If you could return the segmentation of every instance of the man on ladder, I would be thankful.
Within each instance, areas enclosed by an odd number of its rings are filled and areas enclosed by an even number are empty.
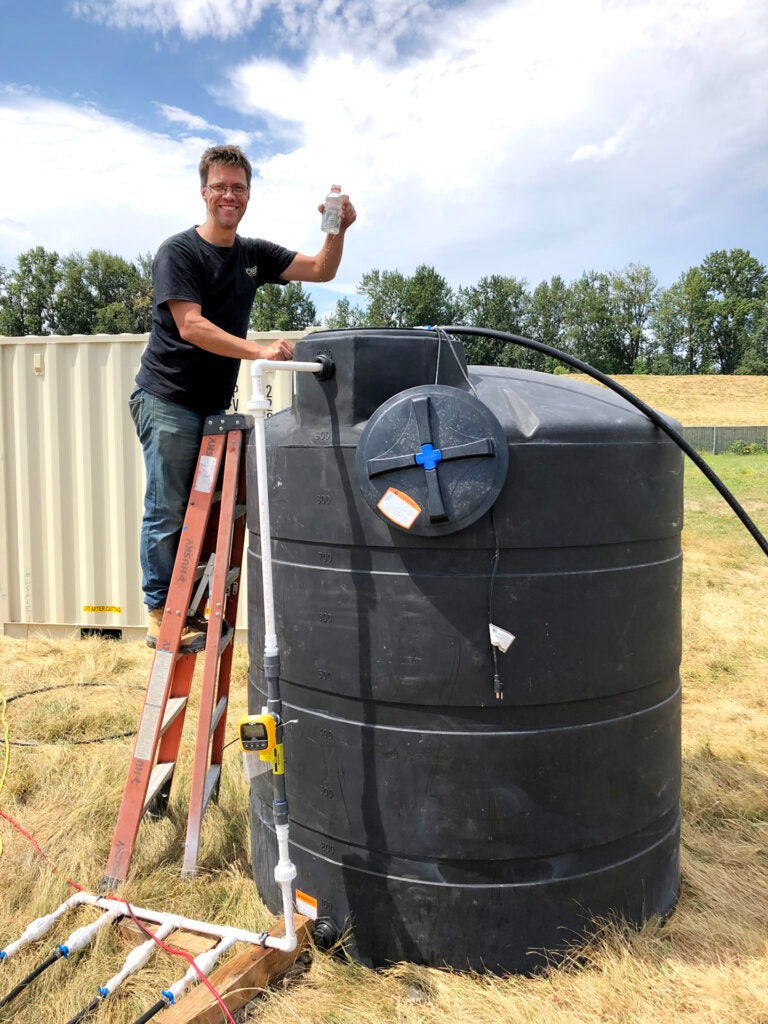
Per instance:
[[[144,451],[146,487],[140,551],[145,599],[149,613],[148,646],[156,647],[206,417],[225,410],[230,405],[241,359],[291,359],[294,344],[283,338],[265,347],[247,340],[248,323],[256,289],[264,283],[321,282],[333,280],[340,263],[346,229],[356,220],[356,213],[347,196],[343,196],[340,233],[327,235],[316,256],[303,255],[266,241],[238,236],[237,228],[248,207],[252,170],[246,155],[235,145],[208,148],[200,161],[201,194],[206,206],[206,221],[168,239],[160,247],[153,264],[153,325],[128,406]],[[192,653],[205,648],[207,621],[196,613],[184,625],[179,652]]]

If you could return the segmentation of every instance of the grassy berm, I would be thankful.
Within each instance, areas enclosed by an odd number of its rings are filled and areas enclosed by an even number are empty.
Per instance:
[[[563,965],[530,978],[481,976],[401,964],[379,972],[317,953],[310,969],[274,986],[239,1015],[240,1019],[275,1024],[435,1024],[524,1024],[768,1024],[768,561],[700,472],[690,464],[686,471],[683,689],[683,804],[682,885],[678,908],[665,923],[653,919],[639,930],[608,922]],[[121,644],[103,640],[53,640],[31,635],[25,640],[0,639],[0,682],[9,739],[0,807],[32,836],[47,859],[5,819],[0,819],[0,948],[18,937],[31,919],[49,912],[72,893],[68,878],[95,892],[103,872],[133,742],[128,736],[97,743],[74,743],[133,731],[137,722],[152,653],[140,643]],[[247,793],[236,745],[227,750],[220,799],[209,811],[203,826],[200,875],[193,883],[180,880],[191,737],[187,738],[168,817],[141,827],[125,895],[136,904],[257,930],[272,922],[251,882]],[[90,953],[57,963],[0,1015],[15,1024],[63,1024],[94,997],[97,987],[118,969],[129,947],[116,930],[104,932]],[[702,378],[698,394],[689,377],[660,399],[649,393],[653,380],[632,378],[640,396],[684,422],[739,423],[748,397],[738,395],[738,378]],[[129,1024],[158,998],[158,991],[183,973],[187,966],[163,953],[100,1008],[97,1021]],[[764,532],[768,531],[768,456],[721,455],[708,459]],[[58,923],[49,936],[0,967],[0,995],[5,994],[78,925],[94,917],[83,909]],[[245,708],[246,652],[237,648],[229,731]],[[747,417],[751,423],[767,422],[768,402]],[[687,415],[688,398],[704,411],[698,421]],[[750,391],[763,379],[741,378]]]

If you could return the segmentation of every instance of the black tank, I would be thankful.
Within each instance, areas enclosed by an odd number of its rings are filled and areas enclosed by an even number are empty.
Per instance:
[[[559,954],[602,917],[620,915],[635,923],[674,907],[679,874],[682,455],[676,446],[633,407],[608,390],[559,376],[505,368],[466,367],[461,342],[427,330],[321,332],[297,344],[296,359],[332,356],[336,373],[327,381],[300,373],[292,408],[269,418],[267,433],[276,616],[286,727],[286,768],[296,886],[340,929],[352,926],[348,950],[374,968],[402,960],[435,966],[526,972]],[[249,708],[254,713],[265,704],[256,462],[249,445]],[[271,910],[280,911],[269,775],[251,785],[254,881]],[[489,623],[515,637],[505,654],[490,643]]]

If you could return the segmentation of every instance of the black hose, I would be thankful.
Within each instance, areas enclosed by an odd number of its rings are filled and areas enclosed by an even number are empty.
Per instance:
[[[67,1024],[77,1024],[96,1009],[103,1000],[101,996],[96,996],[89,1004],[67,1021]]]
[[[61,950],[57,949],[50,956],[31,972],[14,988],[4,997],[0,1001],[0,1008],[5,1006],[9,1003],[19,994],[37,977],[50,966],[63,956]]]
[[[592,377],[625,399],[646,415],[655,425],[669,436],[694,463],[727,502],[763,552],[768,558],[768,541],[732,493],[696,450],[655,410],[610,377],[586,363],[568,354],[540,342],[506,332],[485,328],[447,326],[436,329],[452,334],[488,337],[508,342],[512,342],[552,357]]]
[[[144,1024],[148,1021],[163,1009],[169,1005],[168,1001],[165,999],[161,999],[133,1022],[136,1024]]]

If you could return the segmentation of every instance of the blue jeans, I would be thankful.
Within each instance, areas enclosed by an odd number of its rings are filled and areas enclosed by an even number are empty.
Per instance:
[[[142,583],[146,604],[149,610],[164,607],[172,576],[177,548],[192,485],[206,417],[179,405],[156,397],[137,387],[129,397],[129,410],[143,449],[146,473],[146,487],[140,545],[140,559],[143,577]]]

